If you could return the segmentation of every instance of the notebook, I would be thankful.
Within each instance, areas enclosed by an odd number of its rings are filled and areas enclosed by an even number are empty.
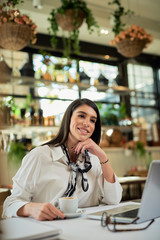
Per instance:
[[[60,234],[61,230],[53,226],[52,227],[42,222],[34,220],[34,219],[18,217],[14,218],[10,218],[6,219],[0,221],[0,239],[7,240],[36,240],[47,239],[45,240],[54,239],[59,239],[58,236]]]
[[[123,206],[120,206],[112,209],[106,210],[107,213],[115,218],[117,222],[131,222],[135,219],[137,218],[139,219],[135,222],[140,223],[154,219],[160,217],[160,160],[153,160],[151,164],[149,170],[146,182],[144,188],[141,201],[141,204],[133,204],[129,203]],[[105,210],[104,211],[92,213],[87,215],[87,218],[100,220],[102,215],[102,214]]]

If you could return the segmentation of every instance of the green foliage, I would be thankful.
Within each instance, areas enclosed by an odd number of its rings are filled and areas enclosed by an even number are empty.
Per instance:
[[[11,111],[15,114],[16,111],[18,107],[15,103],[15,99],[13,97],[9,97],[7,102],[7,106],[10,107],[11,107]]]
[[[126,111],[126,107],[124,103],[121,103],[118,107],[117,104],[109,104],[104,108],[106,109],[103,109],[103,105],[100,103],[97,104],[97,105],[100,112],[101,117],[102,121],[103,124],[110,125],[118,125],[119,120],[124,119],[126,117],[127,117]]]
[[[134,13],[133,11],[129,10],[125,11],[124,7],[121,5],[120,0],[112,0],[114,1],[107,3],[110,5],[115,5],[113,4],[117,5],[117,9],[110,15],[113,16],[114,20],[114,25],[112,29],[112,30],[115,35],[115,36],[121,32],[121,31],[125,29],[123,28],[127,25],[121,21],[121,17],[127,15],[133,15]]]
[[[11,109],[11,110],[15,115],[15,111],[16,112],[18,107],[15,103],[15,99],[13,97],[9,96],[3,100],[0,101],[0,107],[3,111],[5,108],[6,107],[12,108]]]
[[[29,110],[29,108],[33,106],[35,103],[35,101],[32,97],[30,93],[28,94],[27,94],[25,106],[23,106],[27,109],[25,110]]]
[[[51,58],[52,54],[43,50],[40,50],[39,53],[43,56],[42,63],[46,65],[47,66],[51,65],[53,66],[55,70],[63,70],[65,68],[66,70],[66,68],[68,69],[72,67],[72,63],[71,59],[69,62],[68,60],[66,64],[64,64],[60,62],[56,63],[52,62]]]
[[[139,140],[136,144],[136,149],[135,147],[136,154],[137,154],[141,157],[145,157],[146,155],[146,151],[144,147],[144,144],[140,141]]]
[[[11,6],[15,7],[17,5],[24,3],[24,0],[7,0],[9,1],[5,1],[7,2],[2,5],[4,6]]]
[[[102,103],[96,103],[97,107],[99,111],[101,110],[103,106],[102,107]]]
[[[104,117],[106,121],[107,121],[109,125],[118,125],[118,119],[119,111],[115,106],[114,104],[110,104],[112,105],[108,105],[106,109],[106,111],[104,111]]]
[[[1,108],[3,112],[5,107],[6,106],[4,101],[2,99],[0,102],[0,110]]]
[[[74,21],[74,25],[76,28],[78,24],[77,19],[78,15],[78,11],[81,10],[84,12],[85,16],[85,22],[86,22],[89,33],[90,35],[94,30],[94,28],[100,29],[96,21],[93,16],[92,12],[91,11],[87,6],[86,2],[82,0],[61,0],[62,5],[58,8],[51,11],[50,16],[48,19],[49,23],[50,21],[50,26],[48,29],[49,33],[52,35],[51,39],[51,43],[54,48],[57,46],[58,41],[57,36],[59,29],[59,27],[56,19],[56,15],[57,13],[64,14],[67,9],[74,9],[75,11]],[[64,57],[70,58],[70,55],[72,51],[71,43],[72,43],[73,49],[73,53],[78,55],[80,54],[79,39],[79,29],[74,29],[73,31],[69,32],[68,33],[68,37],[66,37],[64,33],[62,37],[63,41],[63,53]]]
[[[8,154],[8,161],[14,163],[12,164],[18,165],[20,164],[23,158],[26,154],[27,150],[26,145],[25,147],[24,143],[20,142],[11,142],[10,147]]]
[[[126,105],[122,102],[120,103],[119,112],[119,119],[121,120],[125,118],[126,117],[127,117],[126,111],[127,111]]]

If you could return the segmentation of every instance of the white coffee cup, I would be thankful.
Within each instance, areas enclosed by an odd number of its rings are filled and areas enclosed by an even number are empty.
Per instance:
[[[61,197],[63,198],[59,198],[59,206],[61,211],[65,213],[76,213],[76,212],[78,208],[78,198],[76,197]]]

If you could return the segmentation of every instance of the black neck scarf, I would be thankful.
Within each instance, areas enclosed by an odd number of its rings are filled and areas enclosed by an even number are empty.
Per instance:
[[[69,180],[67,189],[65,193],[64,192],[64,197],[70,197],[74,193],[76,189],[77,181],[78,174],[81,174],[81,183],[83,191],[85,192],[88,190],[89,186],[89,185],[86,173],[92,168],[91,161],[90,163],[90,158],[88,152],[88,150],[84,150],[86,151],[82,154],[82,160],[79,159],[79,155],[78,154],[76,163],[72,162],[69,155],[68,150],[64,144],[63,143],[62,148],[67,158],[67,163],[71,172]]]

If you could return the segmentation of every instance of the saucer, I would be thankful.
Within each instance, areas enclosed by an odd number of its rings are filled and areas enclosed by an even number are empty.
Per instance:
[[[76,218],[81,216],[85,211],[86,210],[78,210],[77,212],[73,213],[64,213],[67,219],[68,218]]]

